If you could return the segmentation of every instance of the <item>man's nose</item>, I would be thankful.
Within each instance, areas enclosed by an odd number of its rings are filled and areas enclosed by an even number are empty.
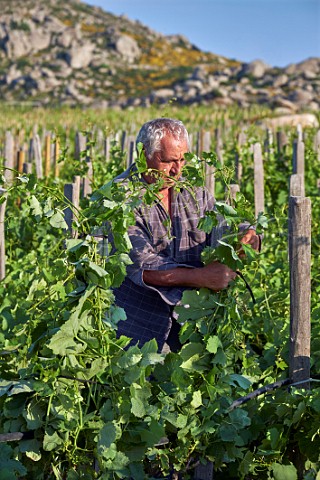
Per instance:
[[[179,161],[175,161],[171,167],[171,172],[174,174],[178,174],[180,172],[182,165],[183,160],[177,160]]]

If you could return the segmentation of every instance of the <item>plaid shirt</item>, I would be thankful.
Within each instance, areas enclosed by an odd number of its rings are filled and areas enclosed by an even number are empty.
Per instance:
[[[118,335],[123,334],[131,338],[134,344],[139,342],[140,346],[150,339],[156,338],[160,352],[169,334],[172,323],[172,312],[174,307],[180,300],[185,287],[157,287],[143,283],[143,270],[166,270],[180,267],[193,268],[202,266],[200,255],[206,245],[214,245],[223,233],[223,227],[216,227],[210,236],[197,228],[199,219],[204,216],[206,211],[212,210],[214,205],[214,199],[205,188],[195,187],[191,193],[188,189],[182,189],[178,192],[173,191],[171,201],[171,220],[166,210],[160,202],[155,203],[151,206],[143,206],[135,210],[136,224],[128,229],[128,233],[133,247],[130,256],[133,263],[127,267],[127,277],[118,289],[114,290],[117,305],[125,309],[127,319],[118,323]],[[131,175],[129,169],[114,180],[121,181]]]

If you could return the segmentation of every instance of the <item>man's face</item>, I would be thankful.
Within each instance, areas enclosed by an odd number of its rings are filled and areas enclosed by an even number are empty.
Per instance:
[[[180,178],[182,169],[185,163],[184,156],[188,151],[188,144],[186,140],[178,140],[170,134],[166,134],[161,141],[161,147],[160,151],[156,152],[149,158],[147,158],[147,164],[148,168],[155,170],[154,174],[144,175],[145,180],[149,183],[155,183],[159,177],[165,180],[163,188],[169,188],[173,186],[176,180]]]

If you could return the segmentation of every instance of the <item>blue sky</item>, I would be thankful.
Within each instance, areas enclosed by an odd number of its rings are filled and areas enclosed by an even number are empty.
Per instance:
[[[134,20],[139,20],[149,27],[163,34],[183,34],[194,44],[203,50],[246,62],[262,58],[268,65],[283,67],[291,63],[297,63],[309,57],[320,57],[320,0],[84,0],[89,4],[98,6],[117,15],[124,14]]]

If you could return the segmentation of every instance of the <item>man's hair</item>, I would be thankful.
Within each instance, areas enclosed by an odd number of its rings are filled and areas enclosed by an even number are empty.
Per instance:
[[[160,151],[160,143],[165,134],[170,133],[176,140],[186,140],[189,147],[189,138],[187,130],[183,123],[179,120],[168,118],[158,118],[147,122],[142,126],[137,136],[136,143],[137,145],[140,141],[144,145],[146,157],[151,157],[155,152]]]

